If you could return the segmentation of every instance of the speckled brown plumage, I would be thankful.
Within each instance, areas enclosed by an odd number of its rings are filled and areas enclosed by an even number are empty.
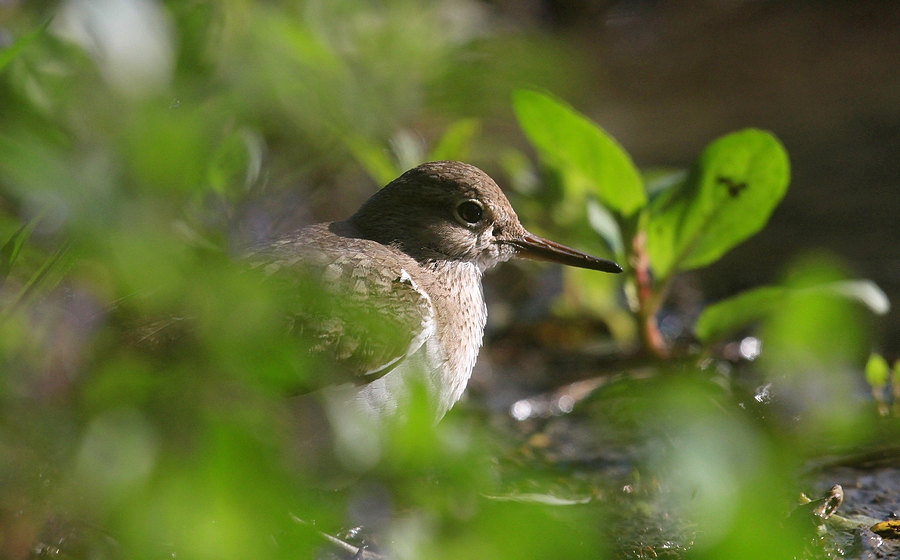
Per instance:
[[[380,416],[394,412],[414,383],[424,385],[433,401],[438,419],[461,397],[476,360],[486,319],[481,283],[483,270],[517,255],[614,272],[620,269],[613,263],[592,257],[528,234],[500,189],[488,175],[473,166],[457,162],[430,162],[410,170],[375,194],[347,221],[314,225],[298,230],[256,250],[250,259],[268,274],[281,277],[302,276],[320,284],[328,297],[314,301],[300,293],[297,311],[300,328],[314,339],[313,351],[324,352],[359,375],[365,384],[344,396],[368,413]]]

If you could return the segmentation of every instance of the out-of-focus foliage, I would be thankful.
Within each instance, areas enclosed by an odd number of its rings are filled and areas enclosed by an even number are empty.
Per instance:
[[[841,282],[847,273],[829,259],[809,258],[800,261],[789,270],[784,283],[793,294],[764,318],[760,330],[760,337],[766,345],[759,359],[759,366],[778,389],[784,402],[798,413],[803,439],[798,445],[821,446],[838,445],[858,439],[864,432],[865,409],[872,410],[858,395],[861,380],[860,371],[870,351],[867,315],[860,303],[828,288],[829,284]]]
[[[557,168],[559,185],[542,185],[527,159],[493,129],[511,116],[509,96],[516,87],[549,87],[567,99],[581,91],[582,55],[557,39],[517,31],[480,2],[310,0],[293,2],[105,0],[66,1],[5,3],[0,14],[0,557],[126,558],[329,558],[324,537],[361,524],[395,558],[596,558],[623,554],[608,528],[630,512],[617,511],[617,491],[597,485],[567,501],[551,494],[543,485],[592,481],[583,471],[599,461],[532,465],[510,429],[503,440],[477,410],[455,410],[435,427],[420,402],[356,451],[368,469],[347,455],[317,462],[311,429],[291,396],[328,374],[288,332],[285,315],[295,297],[317,298],[314,286],[286,290],[240,259],[247,246],[311,216],[345,217],[377,183],[384,183],[424,158],[462,159],[503,167],[518,190],[521,215],[602,249],[601,237],[630,268],[635,233],[676,206],[692,227],[672,227],[667,272],[703,263],[753,232],[782,193],[788,167],[776,140],[755,130],[720,139],[701,158],[697,174],[638,174],[626,153],[601,130],[563,104],[533,93],[518,93],[513,106],[545,164]],[[598,419],[610,411],[650,443],[649,464],[634,464],[628,472],[668,490],[673,509],[699,529],[692,555],[705,558],[793,557],[806,534],[782,523],[795,488],[784,474],[831,438],[849,443],[868,434],[863,401],[839,404],[858,378],[855,366],[868,351],[867,334],[854,299],[872,303],[845,274],[823,265],[791,274],[764,318],[739,300],[710,310],[702,323],[708,339],[760,318],[769,356],[758,363],[766,378],[785,388],[786,418],[800,410],[805,420],[784,433],[741,407],[702,371],[614,387],[600,396],[601,412],[579,410],[595,435],[604,433]],[[693,205],[708,188],[756,188],[755,157],[768,161],[761,185],[773,187],[750,227],[723,230],[700,243],[696,226],[717,203]],[[634,324],[613,296],[618,287],[610,277],[575,270],[565,299],[602,309],[618,339],[634,334]],[[525,490],[507,500],[511,479]]]
[[[793,500],[791,484],[780,473],[793,469],[795,457],[779,448],[784,442],[769,436],[751,414],[733,413],[733,403],[717,388],[698,374],[652,383],[646,394],[655,413],[649,422],[669,444],[655,448],[652,453],[650,472],[657,478],[669,507],[704,528],[693,545],[690,557],[705,558],[752,558],[760,555],[769,558],[793,558],[798,556],[806,538],[802,529],[770,515],[778,502]],[[771,538],[760,539],[762,533]]]
[[[386,185],[405,171],[427,161],[454,160],[468,160],[472,144],[480,129],[479,120],[470,118],[457,121],[449,126],[432,150],[426,154],[423,143],[407,131],[400,131],[391,139],[392,154],[387,153],[378,143],[369,142],[358,136],[350,137],[347,142],[356,158],[373,180],[380,184]]]
[[[366,480],[335,493],[305,455],[290,394],[325,374],[288,333],[284,312],[298,294],[283,290],[238,258],[248,245],[323,208],[338,218],[360,203],[361,166],[382,184],[425,157],[468,158],[482,118],[508,112],[509,91],[525,82],[576,88],[578,55],[564,44],[550,45],[520,32],[495,33],[489,10],[478,2],[234,1],[69,0],[61,3],[13,3],[0,9],[0,439],[0,557],[61,554],[75,557],[308,558],[329,545],[315,530],[335,533],[358,521],[384,534],[399,557],[477,557],[486,549],[501,557],[543,557],[554,548],[589,557],[600,544],[594,512],[557,515],[545,509],[484,508],[479,493],[497,494],[486,447],[471,420],[449,419],[437,431],[416,415],[385,437],[381,460]],[[281,200],[288,188],[330,203],[273,209],[266,199]],[[587,519],[577,541],[565,537],[567,526]],[[296,524],[291,515],[316,525]]]
[[[752,322],[762,320],[786,304],[791,297],[811,293],[816,293],[855,300],[864,305],[875,314],[883,315],[889,310],[890,305],[883,291],[873,282],[866,280],[841,280],[833,282],[801,288],[799,292],[786,286],[767,286],[748,291],[706,307],[698,319],[694,329],[696,336],[705,343],[710,343],[731,334]]]
[[[888,384],[891,369],[884,357],[878,354],[872,354],[866,364],[865,370],[866,380],[873,389],[882,389]]]

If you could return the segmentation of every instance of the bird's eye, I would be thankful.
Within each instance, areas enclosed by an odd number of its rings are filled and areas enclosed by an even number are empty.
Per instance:
[[[455,215],[459,221],[465,225],[472,225],[476,224],[482,219],[483,211],[483,205],[479,202],[475,200],[465,200],[457,205],[455,211]]]

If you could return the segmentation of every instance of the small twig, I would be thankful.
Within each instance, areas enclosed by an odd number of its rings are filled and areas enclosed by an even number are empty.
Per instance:
[[[353,555],[352,560],[388,560],[385,556],[368,550],[364,547],[356,547],[338,538],[313,528],[316,533],[325,540],[336,547]],[[313,527],[312,524],[304,520],[289,512],[290,517],[295,523],[311,527]]]

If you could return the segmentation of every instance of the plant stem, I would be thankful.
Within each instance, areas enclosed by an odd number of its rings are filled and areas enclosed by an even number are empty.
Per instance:
[[[641,326],[641,332],[645,347],[658,357],[664,359],[670,356],[669,349],[658,327],[656,313],[661,302],[658,296],[654,291],[653,280],[650,270],[649,257],[645,249],[646,232],[638,231],[632,239],[632,257],[633,273],[636,284],[639,307],[638,313]]]

